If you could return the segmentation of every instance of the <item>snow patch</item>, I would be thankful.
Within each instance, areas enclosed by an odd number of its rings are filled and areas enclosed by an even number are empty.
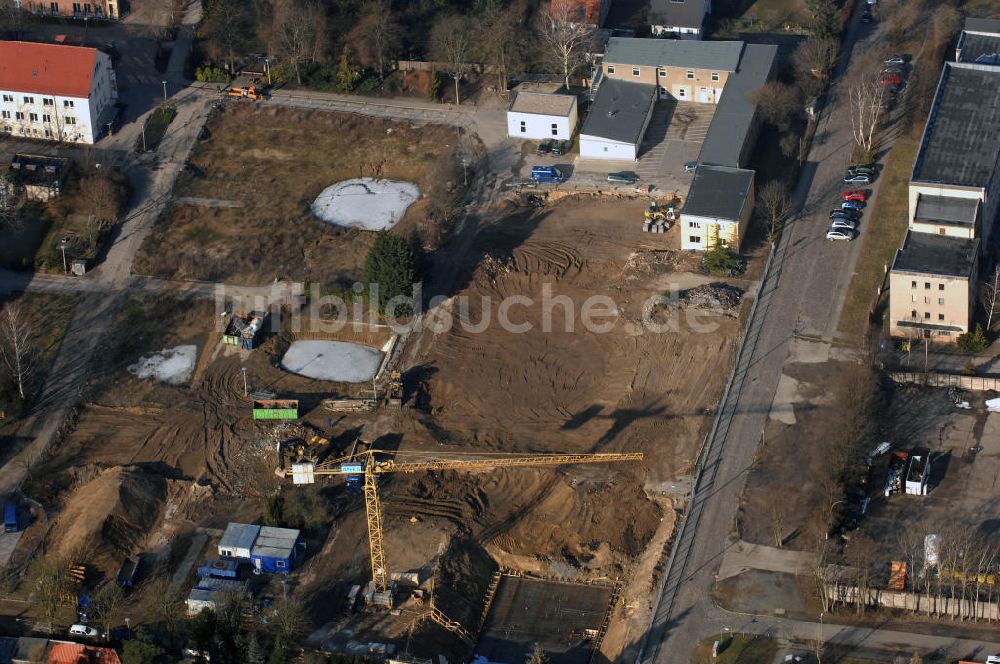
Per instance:
[[[362,382],[370,380],[379,369],[384,353],[367,346],[347,342],[320,340],[299,340],[292,343],[281,360],[281,367],[287,371],[311,378],[337,382]]]
[[[339,182],[323,190],[311,205],[311,209],[314,215],[323,221],[335,225],[373,231],[387,230],[392,228],[403,216],[410,205],[421,197],[419,189],[414,183],[390,180],[367,178],[357,178]]]
[[[180,345],[143,357],[126,369],[139,379],[153,378],[161,382],[171,385],[181,385],[190,382],[195,368],[198,350],[196,345]]]

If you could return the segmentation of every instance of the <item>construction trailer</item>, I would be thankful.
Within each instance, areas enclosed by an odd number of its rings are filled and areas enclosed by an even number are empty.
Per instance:
[[[262,526],[251,550],[250,559],[256,573],[286,573],[290,572],[295,562],[296,554],[300,539],[300,530],[292,529]]]
[[[251,556],[251,551],[261,529],[258,525],[235,523],[230,522],[227,526],[218,546],[219,557],[249,561]]]
[[[252,350],[260,344],[263,339],[264,328],[268,313],[251,312],[247,313],[236,313],[230,318],[223,335],[223,344],[236,346],[248,350]]]
[[[140,564],[140,557],[133,555],[127,555],[120,566],[116,579],[117,585],[124,588],[132,588],[137,578]]]
[[[202,562],[198,568],[197,573],[200,578],[208,577],[234,579],[238,579],[239,569],[239,561],[231,558],[220,558],[216,559],[208,559]]]
[[[253,402],[253,420],[292,420],[299,418],[298,407],[299,403],[298,400],[281,399],[255,399]]]
[[[213,611],[216,609],[216,600],[227,591],[245,587],[244,583],[238,580],[203,577],[192,588],[186,601],[187,612],[190,617],[196,615],[206,608]]]

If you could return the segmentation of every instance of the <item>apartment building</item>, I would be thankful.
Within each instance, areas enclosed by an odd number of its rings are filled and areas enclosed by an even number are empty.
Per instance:
[[[120,19],[119,0],[91,0],[78,2],[64,0],[60,1],[32,0],[15,0],[15,6],[40,16],[67,18],[102,20],[115,20]]]
[[[969,331],[975,307],[974,293],[978,275],[979,240],[908,231],[902,247],[896,253],[890,274],[890,333],[896,336],[952,342],[961,334]]]
[[[114,115],[117,92],[116,80],[110,57],[97,49],[74,46],[13,41],[0,41],[0,131],[16,136],[79,143],[93,143],[103,132]]]
[[[737,41],[690,41],[662,39],[611,38],[608,43],[603,60],[603,73],[607,78],[656,86],[660,100],[672,99],[702,103],[718,103],[729,78],[738,69],[745,43]]]

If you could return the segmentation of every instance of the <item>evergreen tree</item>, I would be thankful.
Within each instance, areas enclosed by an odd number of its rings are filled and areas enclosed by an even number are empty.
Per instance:
[[[389,302],[394,298],[402,297],[411,299],[413,287],[417,280],[415,256],[405,239],[398,235],[382,232],[378,236],[367,256],[365,267],[365,282],[370,294],[372,285],[377,285],[378,301],[370,303],[386,316],[407,315],[413,312],[413,302],[398,304]]]
[[[348,93],[354,90],[361,76],[360,70],[351,64],[350,59],[350,46],[345,46],[341,54],[336,77],[336,91],[343,93]]]

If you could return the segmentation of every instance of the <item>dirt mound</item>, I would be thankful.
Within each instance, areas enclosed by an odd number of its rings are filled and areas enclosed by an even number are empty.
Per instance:
[[[88,467],[81,471],[76,487],[66,496],[65,507],[55,521],[51,530],[54,541],[51,550],[57,556],[63,558],[85,556],[89,561],[102,554],[116,555],[137,550],[143,537],[154,528],[167,495],[167,479],[136,466],[114,466],[100,470]]]
[[[472,540],[455,538],[450,541],[448,547],[440,559],[434,575],[434,598],[435,606],[451,619],[459,622],[472,633],[478,628],[484,605],[485,596],[494,574],[499,569],[496,563],[480,545]]]

